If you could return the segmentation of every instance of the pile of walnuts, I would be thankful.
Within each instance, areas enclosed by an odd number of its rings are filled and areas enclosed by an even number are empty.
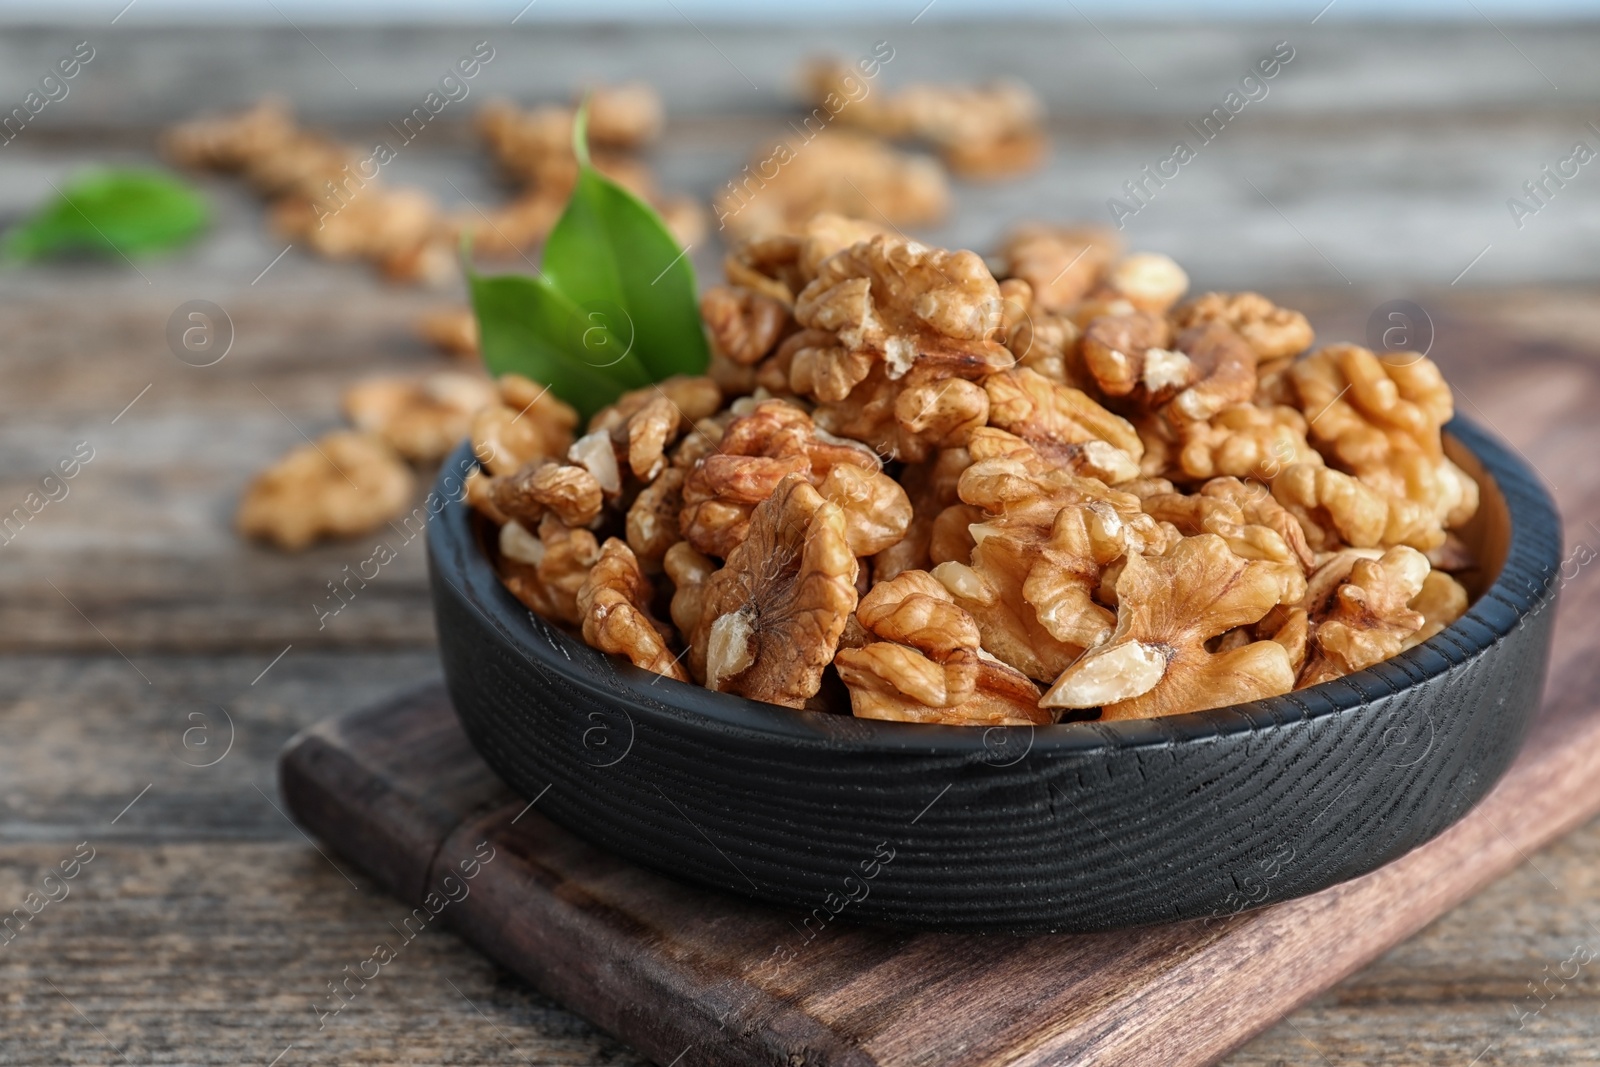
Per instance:
[[[1475,514],[1478,485],[1445,455],[1440,429],[1452,413],[1451,391],[1426,357],[1339,345],[1314,350],[1306,317],[1250,292],[1184,298],[1187,276],[1165,255],[1124,255],[1105,231],[1034,226],[1011,233],[991,266],[974,253],[929,247],[858,221],[822,214],[795,235],[750,239],[727,256],[727,284],[707,290],[700,305],[714,355],[706,377],[671,379],[624,396],[578,432],[575,414],[525,378],[502,378],[500,401],[476,415],[471,436],[477,455],[494,457],[468,480],[468,500],[498,527],[498,565],[506,586],[533,611],[580,631],[588,643],[662,675],[789,707],[843,711],[843,693],[857,717],[967,725],[1040,724],[1071,718],[1125,719],[1175,714],[1281,694],[1365,668],[1433,636],[1465,612],[1468,594],[1449,572],[1472,564],[1456,529]]]

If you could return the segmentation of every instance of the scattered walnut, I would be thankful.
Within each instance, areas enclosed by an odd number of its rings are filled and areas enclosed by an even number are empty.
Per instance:
[[[719,229],[728,228],[737,238],[799,232],[810,217],[826,212],[867,219],[884,219],[894,226],[919,225],[940,221],[947,212],[951,195],[942,169],[931,159],[899,152],[878,139],[847,131],[824,130],[797,144],[783,143],[761,150],[713,199]]]
[[[576,598],[600,552],[599,543],[589,530],[568,528],[553,515],[547,515],[539,522],[537,537],[514,520],[502,526],[499,537],[502,579],[507,588],[530,610],[562,623],[578,626],[582,619]]]
[[[1272,482],[1272,494],[1299,522],[1312,549],[1327,551],[1346,545],[1362,548],[1406,545],[1426,552],[1444,544],[1445,534],[1428,508],[1403,497],[1390,496],[1366,485],[1352,476],[1317,463],[1296,463],[1284,468]]]
[[[474,415],[497,401],[497,392],[491,383],[476,376],[450,371],[420,377],[388,377],[367,379],[348,388],[342,400],[345,413],[357,428],[381,437],[405,457],[416,462],[434,462],[445,457],[470,431]]]
[[[512,474],[532,459],[564,455],[571,446],[578,417],[571,407],[551,394],[547,388],[519,375],[509,374],[498,378],[499,403],[480,411],[473,419],[471,433],[474,453],[491,475]]]
[[[441,308],[427,313],[417,319],[416,328],[422,338],[446,354],[466,359],[475,359],[479,354],[479,335],[476,315],[470,307]]]
[[[1206,642],[1234,628],[1258,622],[1270,610],[1305,588],[1298,565],[1240,559],[1217,535],[1203,534],[1185,538],[1163,557],[1130,553],[1117,583],[1118,615],[1115,632],[1063,671],[1040,702],[1047,707],[1087,708],[1101,706],[1103,720],[1155,717],[1212,708],[1289,692],[1295,683],[1286,647],[1273,641],[1257,641],[1220,654],[1207,651]]]
[[[1184,329],[1210,322],[1219,322],[1231,328],[1256,350],[1263,375],[1274,365],[1281,365],[1308,349],[1314,340],[1314,333],[1306,317],[1300,312],[1277,306],[1265,297],[1253,292],[1227,293],[1211,292],[1186,303],[1175,310],[1172,317],[1176,327]]]
[[[1206,421],[1181,423],[1173,432],[1182,439],[1177,458],[1177,467],[1186,478],[1207,479],[1219,476],[1253,477],[1270,482],[1292,463],[1321,464],[1321,456],[1306,442],[1306,418],[1293,407],[1239,404],[1224,408]]]
[[[1398,546],[1388,549],[1379,559],[1353,558],[1345,553],[1325,564],[1325,568],[1348,569],[1348,576],[1325,594],[1321,592],[1327,583],[1320,572],[1305,605],[1313,626],[1310,654],[1299,676],[1298,687],[1309,686],[1357,671],[1393,656],[1415,642],[1411,640],[1428,622],[1423,614],[1407,606],[1422,590],[1430,568],[1425,556],[1411,547]]]
[[[635,149],[656,139],[664,125],[664,109],[658,93],[650,84],[642,82],[631,82],[612,86],[596,86],[587,91],[588,113],[588,137],[593,144]]]
[[[168,157],[181,166],[222,171],[245,170],[257,162],[279,152],[292,141],[297,132],[291,112],[282,100],[266,99],[237,113],[202,117],[173,126],[162,136],[162,146]]]
[[[718,286],[707,290],[700,300],[700,310],[714,351],[739,365],[753,365],[769,354],[792,322],[787,304],[771,296],[749,289]]]
[[[608,538],[601,547],[599,556],[576,595],[576,607],[582,618],[582,634],[588,644],[604,652],[626,656],[634,666],[687,683],[688,675],[669,648],[667,630],[650,614],[651,586],[629,546],[615,538]]]
[[[243,534],[269,540],[284,550],[297,551],[324,537],[350,537],[375,529],[404,512],[415,483],[409,469],[387,444],[370,434],[343,431],[326,434],[315,443],[299,446],[254,479],[242,498],[236,518],[237,527]]]
[[[600,514],[604,501],[600,484],[590,472],[583,467],[563,464],[547,459],[536,459],[511,475],[492,478],[489,487],[490,500],[499,514],[518,521],[525,527],[535,527],[546,513],[553,514],[570,528],[592,526]]]
[[[857,604],[857,561],[847,542],[844,517],[838,506],[826,500],[801,476],[788,477],[752,514],[747,538],[732,551],[724,567],[706,579],[700,620],[692,636],[695,653],[704,664],[707,687],[798,708],[819,691],[823,669],[832,661],[847,619]]]

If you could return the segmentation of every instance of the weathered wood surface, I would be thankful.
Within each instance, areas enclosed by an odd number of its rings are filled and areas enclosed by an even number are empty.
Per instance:
[[[250,472],[300,440],[337,422],[338,387],[368,372],[440,366],[408,333],[417,308],[456,296],[381,289],[362,271],[289,254],[251,285],[283,247],[260,230],[260,209],[236,188],[208,183],[218,209],[217,231],[190,252],[138,266],[14,268],[0,273],[0,493],[9,508],[78,440],[91,441],[97,458],[0,556],[0,902],[13,907],[84,839],[97,857],[0,955],[0,1063],[88,1063],[133,1062],[230,1063],[307,1063],[637,1063],[636,1057],[447,935],[425,934],[350,1008],[320,1032],[311,1006],[405,911],[353,871],[357,892],[271,806],[275,749],[300,727],[402,689],[435,671],[421,554],[409,550],[321,632],[312,608],[328,580],[371,548],[355,541],[288,558],[234,540],[230,511]],[[1419,300],[1440,326],[1434,352],[1458,386],[1463,411],[1489,421],[1543,470],[1567,518],[1569,544],[1600,547],[1600,294],[1600,243],[1590,167],[1519,233],[1503,201],[1584,133],[1600,99],[1595,26],[1500,26],[1561,88],[1558,93],[1487,24],[1351,27],[1334,10],[1311,27],[1316,5],[1282,25],[1134,27],[1100,23],[1115,48],[1080,20],[1024,29],[892,25],[821,29],[701,27],[759,82],[753,93],[693,29],[554,28],[522,22],[493,36],[503,53],[478,88],[535,100],[565,96],[574,80],[638,74],[661,82],[675,121],[657,157],[664,186],[706,194],[752,147],[781,131],[782,74],[815,45],[851,54],[881,38],[899,49],[886,79],[1014,72],[1036,84],[1052,104],[1058,156],[1049,171],[1019,183],[959,189],[960,215],[944,235],[980,247],[1016,216],[1094,214],[1122,181],[1165,150],[1183,120],[1216,105],[1243,63],[1285,37],[1301,51],[1273,90],[1128,226],[1131,242],[1178,255],[1197,284],[1269,288],[1309,312],[1323,337],[1360,339],[1374,307],[1397,296]],[[1229,1065],[1471,1063],[1485,1064],[1600,1063],[1600,1016],[1591,963],[1520,1028],[1512,1010],[1581,943],[1600,948],[1600,828],[1589,824],[1231,1056]],[[137,6],[115,27],[0,29],[0,100],[16,99],[58,53],[86,36],[105,46],[66,98],[0,153],[0,222],[31,206],[70,170],[94,160],[147,161],[155,127],[196,107],[242,102],[270,88],[358,143],[404,111],[478,30],[306,31],[361,87],[353,92],[296,32],[140,27]],[[1551,699],[1578,707],[1593,699],[1600,672],[1590,633],[1600,594],[1592,566],[1578,568],[1564,593]],[[499,195],[456,117],[397,162],[394,179],[484,198]],[[189,368],[169,354],[162,330],[173,307],[195,297],[223,304],[237,325],[235,350],[214,368]],[[221,731],[220,705],[236,724],[236,746],[213,768],[185,766],[215,757],[192,727]],[[1495,246],[1453,289],[1448,283],[1489,243]],[[1152,91],[1114,48],[1142,66],[1162,89]]]
[[[995,1067],[1062,1062],[1202,1067],[1337,981],[1600,809],[1600,709],[1557,710],[1536,725],[1517,763],[1482,804],[1439,838],[1368,876],[1272,908],[1138,930],[1026,938],[890,932],[838,923],[813,927],[811,916],[685,886],[590,846],[546,819],[538,802],[512,794],[473,751],[440,684],[316,726],[285,751],[280,770],[281,791],[293,817],[427,920],[437,919],[567,1005],[661,1063],[679,1056],[708,1067],[759,1062],[870,1067]],[[397,953],[415,930],[383,947]]]

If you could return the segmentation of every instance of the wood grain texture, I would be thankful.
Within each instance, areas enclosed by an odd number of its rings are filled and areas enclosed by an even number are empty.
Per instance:
[[[403,901],[439,912],[445,922],[541,989],[660,1062],[850,1065],[1206,1064],[1517,864],[1525,853],[1600,811],[1600,712],[1554,713],[1538,723],[1523,756],[1484,803],[1438,839],[1370,875],[1297,901],[1206,920],[1104,934],[1021,938],[883,931],[796,910],[776,910],[682,885],[588,846],[544,818],[537,805],[499,791],[489,768],[475,761],[442,691],[434,687],[387,706],[317,726],[285,752],[284,795],[298,818],[339,852],[357,859]],[[1281,876],[1300,858],[1292,854],[1262,878]],[[489,853],[494,862],[462,866]]]
[[[227,528],[236,497],[254,470],[301,439],[251,382],[310,434],[335,424],[339,387],[367,373],[445,367],[410,336],[411,315],[460,294],[386,290],[360,269],[323,263],[292,250],[255,281],[284,248],[263,231],[260,206],[228,183],[203,183],[218,214],[213,235],[184,253],[138,265],[32,267],[0,274],[0,488],[13,503],[78,439],[102,448],[94,464],[0,556],[0,889],[11,906],[79,840],[110,841],[72,893],[0,954],[0,1064],[121,1063],[93,1027],[113,1037],[133,1062],[230,1063],[318,1063],[638,1064],[644,1061],[451,936],[429,933],[323,1031],[309,1005],[404,912],[354,870],[357,894],[268,803],[276,747],[298,728],[389,694],[436,671],[422,560],[405,555],[321,632],[310,605],[325,583],[371,547],[343,542],[292,558],[238,543]],[[1361,339],[1373,309],[1396,296],[1419,300],[1439,326],[1435,349],[1465,413],[1488,423],[1540,468],[1567,519],[1569,546],[1600,546],[1600,429],[1600,243],[1589,170],[1518,231],[1504,202],[1594,119],[1596,25],[1525,26],[1496,18],[1515,48],[1485,22],[1342,24],[1339,5],[1310,27],[1317,4],[1272,23],[1129,26],[1096,19],[1113,44],[1076,19],[1024,29],[905,23],[746,29],[700,25],[758,81],[756,93],[687,25],[562,27],[519,22],[479,90],[536,101],[565,97],[577,78],[659,77],[672,119],[655,161],[665,188],[704,194],[785,122],[778,108],[790,63],[816,46],[853,54],[876,38],[897,44],[893,81],[1019,72],[1048,95],[1057,151],[1049,169],[1020,183],[957,187],[958,216],[938,237],[978,247],[1019,216],[1095,215],[1122,181],[1168,149],[1184,120],[1215,105],[1242,65],[1281,37],[1301,50],[1272,93],[1128,226],[1132,243],[1178,256],[1199,287],[1256,286],[1309,313],[1322,338]],[[1228,1065],[1600,1064],[1600,991],[1590,966],[1520,1029],[1511,1008],[1600,924],[1600,825],[1589,823],[1229,1057]],[[113,27],[0,27],[0,86],[14,103],[54,57],[88,35],[102,51],[65,99],[2,151],[0,226],[31,207],[74,169],[96,162],[149,162],[156,128],[197,108],[285,92],[308,119],[358,144],[378,135],[480,31],[458,26],[307,31],[362,87],[353,92],[302,37],[284,25],[207,31],[143,25],[138,4]],[[1587,707],[1600,686],[1591,622],[1600,610],[1592,564],[1565,581],[1549,697],[1553,707]],[[458,119],[397,160],[392,179],[485,204],[502,195]],[[196,296],[220,302],[236,320],[239,342],[224,363],[201,371],[175,361],[162,335],[170,311]],[[222,705],[240,728],[233,754],[208,771],[179,763],[188,712]],[[694,250],[703,276],[719,257],[711,244]],[[1495,246],[1452,289],[1449,282],[1490,242]],[[1162,87],[1153,91],[1115,49],[1120,48]],[[114,826],[109,822],[148,783],[154,786]],[[254,686],[249,683],[290,643],[295,647]],[[105,637],[153,680],[147,686]]]

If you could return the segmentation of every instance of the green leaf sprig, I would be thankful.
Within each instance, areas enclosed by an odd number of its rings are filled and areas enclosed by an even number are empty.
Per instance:
[[[77,175],[35,213],[7,231],[2,246],[7,257],[30,260],[72,253],[131,257],[178,247],[204,231],[209,219],[208,207],[199,193],[172,175],[158,170],[127,168],[101,168]]]
[[[646,203],[593,168],[587,148],[587,103],[577,113],[572,134],[580,172],[567,206],[547,238],[539,274],[485,276],[466,270],[485,364],[492,374],[518,373],[539,381],[576,409],[585,420],[623,393],[677,374],[700,374],[710,358],[698,310],[693,266],[656,212]]]

